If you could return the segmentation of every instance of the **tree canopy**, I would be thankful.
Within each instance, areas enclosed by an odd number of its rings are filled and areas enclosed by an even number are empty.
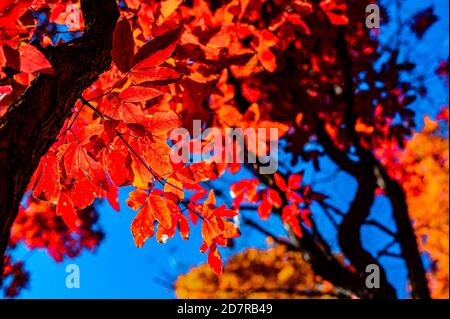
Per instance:
[[[369,28],[366,22],[369,0],[122,0],[4,0],[0,5],[0,165],[0,249],[5,258],[0,258],[3,288],[6,296],[16,296],[29,280],[22,261],[14,260],[7,250],[23,244],[30,249],[45,249],[57,261],[78,256],[82,250],[96,250],[104,235],[97,222],[99,212],[94,203],[104,200],[119,211],[118,188],[132,186],[126,204],[137,213],[130,227],[135,244],[140,247],[153,237],[162,244],[177,235],[188,241],[193,225],[200,225],[202,240],[199,248],[210,267],[202,266],[179,278],[175,287],[179,297],[328,297],[394,298],[398,295],[380,262],[382,255],[404,260],[412,298],[448,297],[448,110],[444,107],[436,118],[424,117],[424,128],[416,130],[417,114],[413,104],[428,97],[427,84],[414,62],[403,53],[410,48],[402,41],[381,42],[378,29]],[[324,159],[331,160],[340,172],[350,176],[356,185],[348,208],[336,203],[330,191],[318,191],[298,163],[308,163],[310,170],[322,175],[326,169]],[[278,242],[267,251],[249,249],[230,258],[223,267],[222,253],[239,237],[244,225],[255,229]],[[408,29],[414,41],[419,42],[436,19],[432,6],[416,13],[395,27]],[[378,229],[390,239],[389,245],[375,254],[369,251],[360,234],[367,224]],[[386,198],[392,210],[390,226],[370,218],[375,199]],[[380,266],[380,289],[369,289],[365,282],[367,265]],[[333,247],[315,215],[324,213],[334,228],[338,250]],[[286,234],[271,234],[264,221],[275,216],[282,222]],[[448,61],[433,61],[444,86],[448,84]],[[388,23],[391,17],[388,9],[379,3],[381,23]],[[213,183],[224,180],[228,175],[227,195]],[[175,161],[180,150],[189,152],[181,161]],[[257,213],[259,220],[248,218],[247,210]],[[234,132],[248,133],[240,143]],[[424,267],[424,253],[433,265]],[[264,173],[275,162],[275,172]],[[271,275],[261,285],[262,273]],[[389,250],[395,245],[400,247],[398,254]],[[242,179],[243,170],[252,177]],[[206,292],[194,288],[204,284]]]

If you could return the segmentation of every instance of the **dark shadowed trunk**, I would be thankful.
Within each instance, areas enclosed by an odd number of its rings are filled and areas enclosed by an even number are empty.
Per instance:
[[[110,67],[111,61],[110,53],[112,44],[112,35],[119,13],[115,0],[81,0],[81,6],[85,23],[85,31],[83,36],[70,42],[46,49],[44,53],[52,65],[55,71],[53,75],[39,74],[20,99],[11,106],[7,113],[0,121],[0,199],[0,274],[3,273],[3,256],[7,246],[11,227],[17,214],[19,205],[31,177],[38,165],[41,157],[46,153],[55,140],[65,120],[71,113],[71,109],[82,92],[97,79],[99,75]]]

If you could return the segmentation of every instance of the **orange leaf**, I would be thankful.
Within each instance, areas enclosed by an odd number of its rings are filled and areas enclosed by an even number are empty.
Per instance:
[[[120,93],[119,97],[122,101],[127,102],[144,102],[150,100],[159,96],[162,95],[162,92],[153,88],[144,87],[136,86],[131,86],[126,89]]]
[[[0,26],[2,27],[4,26],[9,27],[13,24],[27,11],[28,7],[32,4],[33,0],[23,0],[19,1],[15,0],[3,0],[0,4]]]
[[[118,196],[118,188],[112,185],[109,185],[109,190],[106,194],[106,195],[108,202],[115,211],[120,211],[120,206]]]
[[[216,245],[214,245],[209,248],[208,257],[208,263],[215,273],[219,276],[221,276],[222,272],[222,259],[220,254],[218,250],[217,249]]]
[[[47,73],[52,73],[53,71],[52,67],[50,63],[46,58],[43,53],[42,53],[35,47],[29,44],[25,43],[20,46],[19,50],[20,60],[20,71],[30,73],[38,72]]]
[[[184,240],[187,240],[189,236],[190,230],[188,219],[184,215],[180,215],[180,216],[178,220],[178,228],[181,235]]]
[[[114,148],[108,148],[105,152],[105,165],[109,176],[114,185],[118,187],[128,185],[133,181],[133,172],[131,169],[131,156],[126,152],[121,151]]]
[[[293,174],[289,176],[288,183],[288,187],[291,189],[295,190],[300,188],[300,186],[303,176],[300,174]]]
[[[169,177],[167,180],[165,185],[164,186],[164,192],[166,193],[170,193],[176,196],[178,199],[183,200],[184,198],[184,193],[183,184],[178,180],[172,177]]]
[[[171,210],[176,210],[177,205],[176,205],[171,201],[163,197],[154,195],[150,195],[148,199],[149,204],[152,211],[153,215],[158,222],[162,224],[163,227],[168,228],[172,226]]]
[[[149,206],[147,200],[146,203],[135,217],[131,225],[131,229],[135,243],[136,247],[142,247],[145,242],[148,238],[153,236],[154,232],[154,223],[155,219],[152,211]]]
[[[63,160],[65,171],[66,176],[69,180],[74,179],[75,180],[79,178],[79,173],[84,174],[90,182],[97,186],[104,187],[102,188],[107,189],[107,184],[106,175],[103,169],[95,158],[88,153],[87,150],[76,142],[75,142],[68,145],[65,150],[63,156]]]
[[[67,192],[68,195],[72,200],[74,207],[80,210],[85,208],[92,204],[95,198],[101,194],[101,190],[98,186],[91,182],[85,174],[80,172],[77,178],[72,185],[72,186]],[[107,190],[107,183],[105,189],[103,190]]]
[[[162,2],[161,3],[161,13],[164,18],[165,18],[169,17],[172,13],[176,11],[179,6],[183,1],[184,0],[167,0]]]
[[[143,204],[149,195],[144,191],[139,189],[137,189],[129,193],[129,197],[126,201],[126,203],[130,208],[134,210],[138,210]]]
[[[349,21],[347,17],[343,14],[338,14],[328,11],[326,12],[325,12],[329,19],[332,24],[339,25],[344,25],[348,24]]]
[[[167,81],[173,82],[179,79],[180,75],[174,70],[170,68],[166,67],[153,67],[149,69],[145,69],[133,70],[131,73],[131,80],[134,85],[136,85],[147,82],[155,82],[160,81],[169,82]]]
[[[202,236],[206,244],[209,246],[213,243],[214,239],[216,239],[220,234],[220,230],[216,229],[217,227],[217,222],[213,221],[205,220],[203,220],[202,225]]]
[[[263,199],[257,209],[257,211],[259,215],[262,220],[267,220],[269,217],[273,207],[273,205],[265,195]]]
[[[67,194],[63,193],[62,192],[57,206],[57,215],[62,216],[62,218],[67,227],[75,233],[78,229],[78,224],[77,226],[78,217],[77,212],[76,212],[71,199],[69,198]]]
[[[202,214],[203,217],[207,219],[210,218],[214,210],[216,204],[216,200],[215,195],[213,190],[211,189],[206,200],[205,201],[203,205]]]
[[[151,187],[153,177],[148,168],[144,163],[142,163],[140,159],[133,155],[132,156],[132,162],[131,167],[134,174],[134,178],[132,184],[137,188],[143,189],[147,189]]]
[[[287,187],[286,183],[283,178],[282,176],[277,173],[275,173],[274,176],[275,183],[281,191],[287,191]]]
[[[218,175],[217,164],[214,162],[208,162],[202,161],[204,162],[194,163],[176,172],[177,177],[184,183],[192,184],[205,181],[217,179]]]
[[[57,193],[59,189],[59,180],[60,176],[59,163],[58,159],[55,153],[49,150],[46,155],[42,157],[37,170],[35,174],[36,176],[35,182],[33,188],[33,195],[35,198],[48,201],[57,196]]]
[[[183,29],[181,26],[177,28],[169,31],[161,35],[156,37],[139,49],[134,58],[134,65],[136,69],[143,69],[148,68],[159,65],[166,61],[174,51],[177,42],[180,36]]]
[[[148,120],[147,126],[149,131],[154,135],[166,134],[166,133],[175,128],[180,127],[181,121],[179,117],[176,113],[172,111],[166,112],[156,112],[151,115]]]
[[[170,155],[171,148],[164,142],[157,142],[153,143],[149,143],[147,151],[145,157],[153,171],[157,174],[159,178],[165,179],[166,178],[173,173],[173,169],[171,163],[169,153]]]

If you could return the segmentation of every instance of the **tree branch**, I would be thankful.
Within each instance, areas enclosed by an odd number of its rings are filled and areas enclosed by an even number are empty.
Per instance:
[[[354,177],[357,173],[356,169],[357,163],[350,159],[345,153],[345,152],[337,148],[331,138],[328,134],[325,129],[325,125],[322,120],[316,117],[316,127],[315,132],[319,142],[324,149],[326,154],[342,169]]]
[[[361,258],[356,260],[353,241],[351,232],[359,231],[360,225],[368,215],[372,203],[375,190],[377,186],[384,187],[386,193],[390,200],[397,229],[397,235],[408,270],[409,280],[411,284],[413,297],[429,299],[430,295],[427,283],[425,270],[423,266],[415,235],[408,212],[404,191],[398,182],[390,178],[386,171],[370,150],[366,150],[359,142],[359,138],[355,130],[356,115],[354,109],[354,92],[352,68],[352,60],[348,53],[344,32],[341,32],[337,43],[338,57],[342,64],[344,88],[343,96],[346,107],[344,118],[346,133],[356,150],[359,159],[360,173],[357,177],[359,184],[358,191],[354,201],[341,226],[342,230],[339,231],[341,247],[345,240],[349,246],[344,252],[354,256],[354,262],[361,263]],[[366,205],[365,210],[361,207],[357,207],[357,200],[360,205]],[[351,215],[354,221],[347,221]],[[370,201],[370,207],[366,204]],[[353,224],[353,228],[348,226]],[[359,215],[355,212],[359,211]]]
[[[301,224],[303,236],[301,238],[296,236],[288,226],[286,230],[290,238],[292,243],[303,255],[306,261],[310,263],[315,273],[324,279],[329,281],[343,294],[350,296],[354,294],[362,298],[369,298],[373,296],[373,292],[365,286],[365,281],[359,275],[344,267],[338,259],[334,255],[330,253],[327,247],[322,247],[306,229],[305,230]],[[288,204],[285,194],[277,188],[272,176],[268,175],[263,175],[256,173],[255,166],[247,164],[246,167],[255,174],[256,177],[263,183],[279,191],[282,201],[282,208]],[[274,208],[274,213],[281,215],[280,209]]]
[[[405,194],[400,184],[389,176],[383,166],[377,161],[378,168],[383,179],[385,187],[385,192],[389,198],[392,206],[392,209],[397,228],[397,237],[401,247],[401,253],[405,260],[408,270],[408,275],[412,290],[412,295],[416,298],[429,299],[431,298],[425,271],[420,254],[415,233],[408,212],[408,208]]]
[[[384,232],[389,235],[395,239],[398,237],[396,233],[392,231],[388,228],[377,221],[372,219],[365,221],[364,224],[367,225],[376,227],[380,230]]]
[[[354,101],[353,64],[352,59],[349,55],[344,31],[339,32],[336,45],[337,49],[337,60],[341,65],[343,81],[343,99],[346,106],[344,114],[345,132],[348,138],[356,149],[359,160],[354,166],[353,176],[357,179],[358,185],[357,191],[349,209],[338,228],[338,238],[341,249],[351,262],[361,277],[364,278],[366,267],[370,264],[378,265],[380,272],[380,288],[372,291],[373,297],[378,298],[396,298],[396,294],[395,290],[387,280],[385,270],[379,265],[377,261],[363,246],[361,240],[361,227],[370,214],[370,208],[372,207],[377,186],[377,178],[374,171],[374,167],[371,153],[362,147],[355,129],[356,116],[354,108]]]

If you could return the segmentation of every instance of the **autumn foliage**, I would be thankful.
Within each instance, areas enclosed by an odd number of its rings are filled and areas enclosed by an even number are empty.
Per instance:
[[[415,135],[407,144],[405,153],[401,155],[401,162],[408,176],[404,183],[411,215],[414,221],[414,225],[419,241],[419,246],[421,250],[429,254],[432,261],[432,267],[429,275],[432,287],[432,295],[436,298],[449,298],[449,276],[448,271],[449,243],[447,239],[449,235],[449,223],[448,219],[449,205],[448,191],[449,180],[449,149],[448,138],[443,137],[448,133],[448,111],[444,109],[440,116],[441,121],[437,122],[426,117],[424,129]]]
[[[429,274],[429,278],[433,297],[444,299],[449,297],[448,278],[448,207],[449,203],[448,192],[448,139],[442,136],[448,128],[448,110],[443,110],[438,117],[440,121],[434,121],[426,117],[424,127],[420,132],[416,133],[406,146],[405,151],[397,155],[397,169],[392,171],[402,176],[410,210],[416,232],[418,236],[420,250],[430,255],[433,264]],[[232,256],[224,266],[224,274],[220,277],[215,276],[207,265],[201,265],[180,276],[175,283],[176,296],[183,299],[191,298],[347,298],[352,296],[336,294],[331,283],[321,280],[299,254],[291,251],[285,245],[278,245],[267,250],[250,249]]]
[[[12,129],[16,119],[21,119],[20,103],[33,97],[33,86],[64,74],[63,65],[72,63],[68,56],[54,56],[55,48],[68,48],[67,42],[81,47],[103,40],[101,49],[107,53],[94,74],[73,83],[73,87],[51,86],[57,97],[67,95],[75,102],[61,120],[43,121],[60,132],[53,136],[38,124],[32,133],[47,139],[45,145],[36,150],[39,161],[23,179],[17,193],[6,186],[0,194],[11,194],[13,204],[5,203],[2,244],[12,250],[20,243],[31,249],[45,249],[56,261],[76,257],[83,249],[94,251],[104,236],[97,224],[98,213],[93,205],[100,200],[106,201],[116,210],[120,210],[118,196],[120,187],[133,186],[125,203],[137,213],[130,226],[135,245],[141,248],[150,237],[163,244],[175,236],[189,240],[192,225],[200,224],[202,242],[198,244],[210,267],[201,266],[177,281],[176,292],[179,297],[247,298],[252,297],[337,297],[386,298],[395,297],[395,292],[382,272],[383,289],[375,292],[366,290],[362,276],[366,264],[379,262],[360,244],[359,233],[376,196],[385,196],[392,202],[399,242],[408,268],[412,297],[429,297],[427,278],[419,254],[426,251],[433,263],[427,274],[433,297],[448,297],[448,135],[432,120],[427,118],[424,130],[415,134],[413,101],[426,95],[424,86],[408,79],[415,67],[414,61],[403,61],[397,47],[383,51],[376,33],[367,29],[362,18],[369,1],[335,0],[310,1],[296,0],[163,0],[149,0],[101,1],[112,14],[104,18],[95,1],[37,0],[19,1],[5,0],[0,5],[0,132],[2,151],[0,158],[10,165],[14,160],[8,141],[21,135]],[[228,157],[225,147],[211,159],[177,163],[173,161],[173,145],[184,142],[171,136],[174,129],[184,128],[204,148],[211,141],[198,138],[193,125],[193,120],[202,120],[202,128],[213,127],[225,136],[228,128],[276,128],[283,153],[290,155],[276,174],[266,175],[257,172],[262,163],[252,164],[221,160]],[[338,228],[341,252],[332,252],[322,237],[314,219],[313,206],[330,209],[329,195],[318,192],[296,165],[301,162],[310,164],[319,173],[325,156],[358,182],[355,198]],[[240,234],[239,223],[245,219],[242,207],[254,210],[260,218],[258,225],[274,216],[279,217],[287,232],[290,250],[286,252],[284,243],[265,251],[251,249],[230,258],[224,268],[220,249],[227,249]],[[5,294],[14,297],[28,280],[23,265],[7,254],[3,266]],[[227,206],[210,183],[228,174],[238,174],[249,171],[253,178],[237,178],[228,187],[233,197]],[[425,11],[415,15],[411,30],[419,39],[436,20],[433,12]],[[234,144],[234,150],[246,155],[268,156],[270,140],[264,136],[256,146]],[[55,98],[44,118],[65,106],[64,99]],[[94,34],[96,23],[113,24],[109,34]],[[375,66],[384,54],[389,54],[380,67]],[[443,63],[437,72],[446,73]],[[267,277],[262,285],[261,276]]]
[[[209,298],[236,298],[240,299],[247,298],[251,299],[258,298],[337,298],[332,285],[315,276],[310,266],[306,263],[298,252],[289,251],[283,246],[276,246],[266,250],[249,249],[230,258],[224,266],[224,274],[218,278],[207,265],[201,265],[191,270],[188,274],[179,276],[175,284],[175,290],[177,297],[183,299],[192,298],[196,299]]]

